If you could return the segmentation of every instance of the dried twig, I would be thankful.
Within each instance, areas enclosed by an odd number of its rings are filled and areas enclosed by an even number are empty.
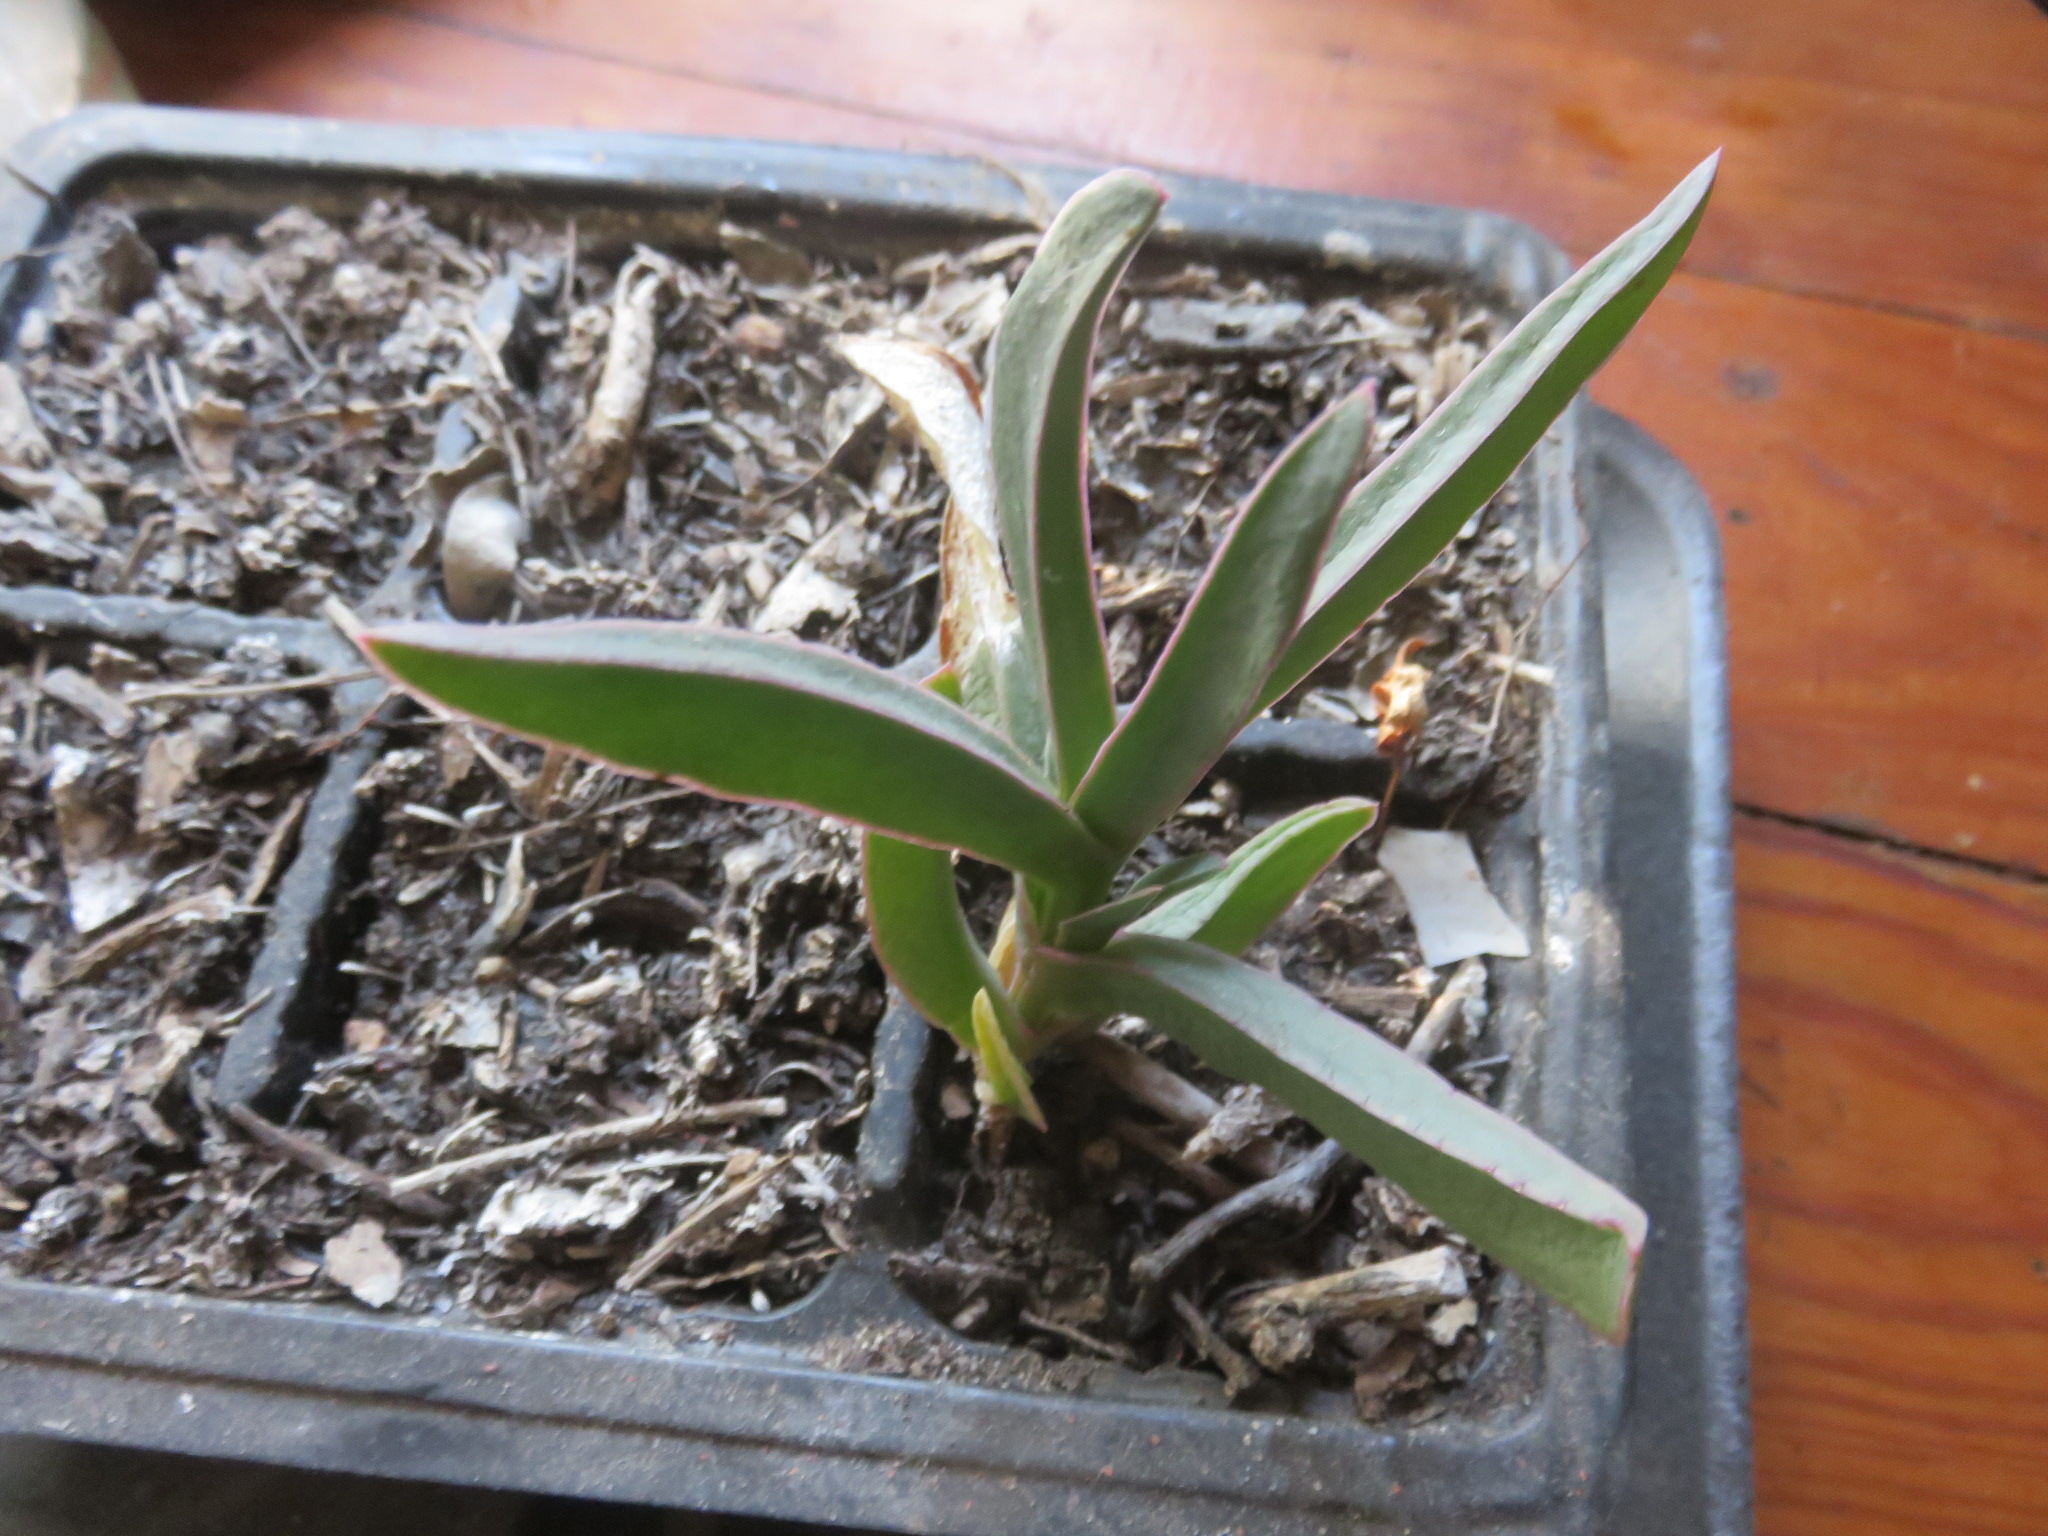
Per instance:
[[[1129,1045],[1097,1032],[1075,1040],[1072,1047],[1076,1056],[1109,1079],[1131,1097],[1175,1124],[1192,1130],[1206,1127],[1223,1106],[1212,1096]],[[1264,1179],[1280,1173],[1284,1158],[1278,1144],[1262,1137],[1231,1154],[1233,1159]]]
[[[1136,1367],[1137,1356],[1128,1346],[1096,1338],[1081,1329],[1035,1313],[1027,1308],[1018,1313],[1018,1321],[1029,1328],[1061,1338],[1091,1353],[1127,1366]]]
[[[258,292],[315,380],[322,376],[325,371],[314,354],[299,326],[291,317],[256,263],[249,263],[246,270]]]
[[[765,1159],[753,1149],[737,1150],[720,1175],[690,1204],[676,1224],[637,1258],[618,1279],[618,1290],[635,1290],[700,1231],[721,1216],[751,1200],[761,1187],[788,1163],[788,1158]]]
[[[1475,956],[1460,963],[1404,1045],[1405,1052],[1419,1061],[1430,1062],[1445,1042],[1467,1005],[1485,993],[1486,971],[1484,960]]]
[[[1170,1140],[1149,1128],[1126,1119],[1112,1123],[1111,1131],[1119,1140],[1153,1159],[1213,1202],[1226,1201],[1241,1192],[1242,1187],[1208,1164],[1190,1162]]]
[[[696,791],[678,788],[652,793],[623,801],[596,805],[569,815],[534,824],[518,831],[465,842],[444,844],[418,850],[420,856],[473,852],[511,842],[517,837],[538,835],[604,816],[614,815],[687,796]]]
[[[314,791],[310,787],[299,792],[269,829],[250,866],[239,897],[239,904],[244,908],[253,906],[262,900],[283,861],[285,851],[298,827]]]
[[[120,697],[123,703],[133,705],[178,700],[211,700],[327,688],[376,678],[380,675],[373,670],[363,669],[241,684],[202,685],[175,684],[124,689]]]
[[[151,352],[144,354],[145,368],[156,410],[195,489],[204,492],[216,489],[215,483],[199,466],[187,442],[162,380],[162,371],[157,356]]]
[[[1147,1289],[1158,1286],[1198,1249],[1226,1229],[1256,1215],[1271,1214],[1307,1219],[1321,1202],[1324,1182],[1350,1155],[1334,1140],[1325,1142],[1276,1175],[1195,1216],[1170,1238],[1132,1260],[1129,1271],[1133,1279]]]
[[[758,1118],[776,1118],[788,1113],[786,1098],[765,1097],[652,1113],[559,1132],[428,1167],[392,1180],[392,1187],[401,1193],[442,1188],[548,1157],[573,1157],[663,1137],[685,1130]]]
[[[1261,1374],[1254,1362],[1223,1339],[1199,1308],[1182,1292],[1174,1292],[1168,1300],[1186,1327],[1193,1343],[1224,1375],[1227,1394],[1233,1401],[1259,1382]]]
[[[845,1249],[828,1244],[796,1252],[772,1254],[725,1270],[702,1276],[677,1276],[649,1282],[642,1288],[654,1295],[700,1291],[741,1280],[749,1279],[839,1257]]]
[[[219,1106],[222,1113],[264,1149],[347,1186],[363,1190],[406,1212],[439,1222],[454,1214],[446,1204],[418,1191],[399,1191],[388,1177],[308,1137],[279,1127],[243,1104],[226,1103]]]

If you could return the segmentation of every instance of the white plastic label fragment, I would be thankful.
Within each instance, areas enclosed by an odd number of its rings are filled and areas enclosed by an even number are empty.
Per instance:
[[[1481,954],[1523,959],[1531,953],[1527,937],[1489,891],[1467,836],[1461,832],[1421,831],[1391,827],[1380,850],[1380,863],[1397,885],[1408,906],[1426,965],[1436,968]]]

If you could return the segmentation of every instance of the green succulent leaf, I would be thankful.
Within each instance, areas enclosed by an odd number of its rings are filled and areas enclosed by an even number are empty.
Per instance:
[[[1222,859],[1213,854],[1201,853],[1170,861],[1139,878],[1126,895],[1066,919],[1059,927],[1054,941],[1059,948],[1081,952],[1097,950],[1119,931],[1179,891],[1200,884],[1225,867]]]
[[[863,882],[869,926],[875,951],[891,981],[925,1019],[946,1029],[972,1055],[976,1046],[971,1008],[978,993],[1001,985],[969,928],[958,898],[950,852],[871,832],[863,839]]]
[[[1718,152],[1689,174],[1650,216],[1611,244],[1535,307],[1407,441],[1366,479],[1342,510],[1298,634],[1263,689],[1262,704],[1270,704],[1316,667],[1447,546],[1452,538],[1503,484],[1582,387],[1623,340],[1676,268],[1700,221],[1718,169]]]
[[[1337,510],[1359,471],[1373,420],[1373,391],[1369,385],[1334,405],[1288,447],[1249,496],[1139,696],[1108,741],[1074,797],[1074,811],[1104,842],[1120,849],[1133,847],[1177,807],[1256,710],[1261,689],[1295,633]]]
[[[1378,810],[1373,801],[1346,797],[1303,809],[1262,830],[1231,854],[1220,872],[1188,885],[1128,923],[1128,932],[1196,942],[1228,954],[1239,954],[1257,940],[1344,847],[1371,824]]]
[[[629,771],[690,784],[729,798],[793,804],[936,847],[956,848],[1064,888],[1101,889],[1114,863],[1008,741],[932,691],[824,647],[707,626],[641,620],[519,626],[399,624],[365,635],[365,650],[398,684],[449,709],[523,736],[565,746]]]
[[[1648,1220],[1633,1201],[1516,1123],[1463,1093],[1375,1033],[1317,1003],[1278,977],[1194,943],[1130,934],[1093,957],[1041,952],[1033,984],[1044,1005],[1092,1019],[1114,1012],[1134,1013],[1183,1042],[1218,1071],[1264,1086],[1402,1188],[1475,1245],[1572,1310],[1609,1339],[1622,1339]]]
[[[991,350],[989,401],[1001,540],[1017,596],[1028,649],[1040,662],[1051,737],[1052,769],[1063,794],[1072,792],[1116,721],[1094,586],[1086,488],[1087,401],[1094,337],[1110,293],[1156,217],[1165,195],[1158,183],[1136,171],[1119,169],[1092,182],[1073,196],[1050,225],[1006,309]]]

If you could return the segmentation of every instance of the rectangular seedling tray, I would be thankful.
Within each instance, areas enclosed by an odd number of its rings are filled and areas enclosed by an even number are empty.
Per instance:
[[[878,1328],[931,1353],[971,1351],[897,1289],[881,1249],[920,1228],[920,1085],[930,1077],[932,1032],[902,1009],[883,1024],[861,1157],[872,1246],[781,1313],[729,1317],[715,1341],[663,1350],[482,1331],[280,1304],[0,1281],[0,1429],[257,1460],[887,1529],[961,1533],[1664,1532],[1734,1536],[1748,1529],[1748,1468],[1731,1054],[1721,636],[1712,527],[1683,473],[1624,425],[1579,406],[1540,444],[1523,479],[1538,579],[1557,582],[1538,629],[1538,658],[1556,674],[1533,794],[1479,839],[1492,885],[1532,937],[1535,958],[1495,969],[1496,1048],[1511,1055],[1504,1105],[1551,1141],[1644,1200],[1654,1232],[1632,1343],[1615,1349],[1510,1283],[1486,1369],[1436,1420],[1394,1430],[1321,1414],[1236,1412],[1192,1378],[1100,1373],[1084,1393],[1030,1392],[834,1369]],[[126,108],[80,113],[14,151],[18,189],[0,194],[0,256],[46,247],[91,198],[115,200],[158,242],[251,227],[287,203],[342,213],[399,188],[449,223],[485,208],[575,218],[586,234],[686,246],[709,208],[776,224],[793,244],[879,254],[984,238],[1018,226],[1028,207],[1016,181],[984,162],[621,135],[416,129]],[[1561,253],[1521,226],[1487,215],[1168,177],[1172,198],[1154,244],[1174,256],[1321,276],[1348,263],[1449,283],[1520,314],[1569,270]],[[364,738],[333,755],[249,985],[272,989],[231,1041],[214,1093],[265,1108],[285,1104],[340,1017],[332,960],[366,814],[352,788],[374,747]],[[1373,788],[1359,732],[1271,724],[1247,733],[1232,771],[1281,793]],[[203,610],[22,590],[0,605],[10,627],[82,633],[238,623]],[[0,313],[7,335],[39,279],[33,258],[15,263]],[[1061,196],[1077,173],[1036,171]]]

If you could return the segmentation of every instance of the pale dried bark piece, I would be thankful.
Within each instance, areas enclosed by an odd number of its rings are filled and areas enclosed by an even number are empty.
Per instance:
[[[1324,1327],[1381,1316],[1419,1305],[1465,1299],[1469,1287],[1456,1248],[1447,1245],[1312,1279],[1269,1286],[1239,1299],[1229,1311],[1226,1332],[1247,1339],[1253,1356],[1270,1370],[1282,1371],[1305,1360],[1313,1350],[1316,1334]]]
[[[1181,1153],[1188,1162],[1201,1163],[1240,1152],[1255,1140],[1265,1137],[1295,1115],[1291,1108],[1263,1087],[1240,1083],[1229,1088],[1215,1116],[1189,1139]]]
[[[1484,961],[1475,956],[1461,961],[1404,1046],[1408,1055],[1425,1062],[1431,1061],[1471,1006],[1485,997],[1487,977]]]
[[[376,1308],[384,1308],[397,1298],[404,1280],[404,1263],[385,1239],[385,1228],[377,1221],[363,1218],[324,1245],[323,1254],[328,1274],[364,1304]]]
[[[134,713],[121,698],[105,689],[84,673],[73,668],[60,666],[50,669],[41,680],[41,690],[47,696],[65,704],[94,720],[108,736],[117,738],[126,735],[134,723]]]
[[[506,1025],[507,998],[497,993],[488,993],[476,988],[464,988],[432,1000],[420,1013],[416,1028],[419,1037],[436,1044],[471,1051],[493,1051],[499,1047]]]
[[[471,959],[498,953],[519,936],[531,914],[539,890],[526,874],[525,859],[526,838],[519,836],[512,840],[503,877],[499,883],[493,904],[484,922],[468,941],[466,952]]]
[[[800,633],[820,617],[829,623],[841,623],[857,614],[859,603],[855,590],[819,569],[810,559],[800,558],[770,592],[752,621],[751,628],[761,633]]]
[[[82,749],[60,744],[51,749],[52,768],[47,782],[67,884],[67,905],[74,929],[83,935],[98,931],[133,910],[148,894],[147,852],[137,848],[125,819],[100,804],[92,790],[99,760]]]
[[[1524,959],[1531,953],[1527,937],[1488,889],[1467,835],[1457,831],[1422,831],[1393,826],[1388,832],[1379,852],[1380,863],[1393,878],[1407,904],[1425,964],[1438,968],[1482,953]]]
[[[1452,1346],[1465,1331],[1476,1326],[1478,1321],[1477,1301],[1469,1296],[1437,1308],[1430,1316],[1425,1326],[1425,1331],[1431,1341],[1444,1348]]]
[[[673,282],[673,269],[664,259],[642,250],[624,265],[616,281],[605,361],[583,424],[565,459],[561,480],[572,517],[585,520],[607,515],[618,505],[628,478],[653,373],[656,351],[656,314],[661,295]]]
[[[107,932],[70,957],[63,966],[62,979],[68,982],[85,981],[110,965],[175,928],[198,926],[225,922],[239,910],[233,893],[224,887],[216,887],[170,903]]]
[[[577,1187],[527,1175],[508,1180],[495,1191],[475,1222],[478,1230],[495,1246],[536,1238],[559,1238],[581,1233],[615,1234],[626,1229],[668,1184],[667,1179],[615,1173]]]

